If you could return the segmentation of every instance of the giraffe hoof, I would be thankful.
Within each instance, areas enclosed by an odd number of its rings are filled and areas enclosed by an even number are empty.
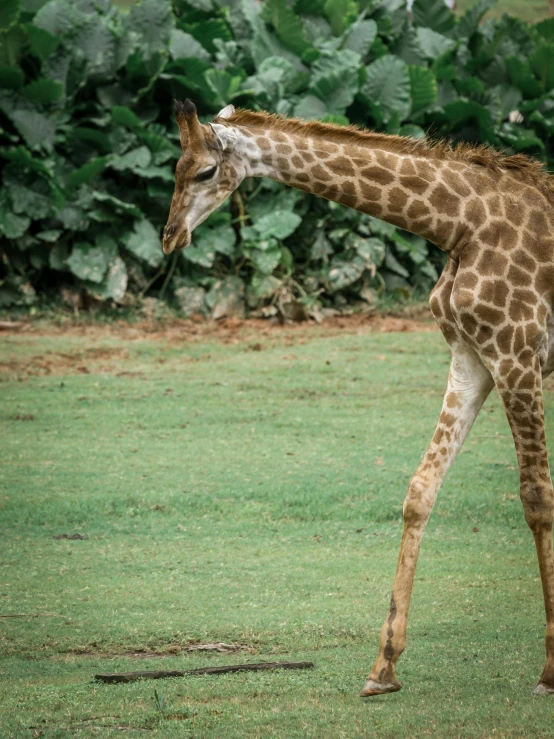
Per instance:
[[[539,683],[532,692],[533,695],[552,694],[554,694],[554,687],[551,687],[543,683]]]
[[[368,679],[361,693],[361,697],[369,697],[389,693],[396,692],[400,690],[402,686],[397,681],[384,683],[376,681],[372,679]]]

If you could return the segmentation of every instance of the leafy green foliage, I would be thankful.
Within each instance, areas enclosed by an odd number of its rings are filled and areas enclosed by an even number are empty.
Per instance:
[[[192,246],[165,260],[160,240],[174,186],[174,164],[180,152],[171,99],[193,97],[205,121],[228,103],[341,124],[355,123],[375,129],[420,138],[425,131],[538,156],[552,165],[554,124],[554,23],[549,19],[533,27],[509,16],[480,23],[495,0],[480,0],[458,20],[441,0],[415,0],[410,16],[404,0],[246,0],[141,0],[124,15],[106,0],[4,0],[0,12],[0,165],[2,185],[0,200],[0,304],[27,304],[64,282],[98,300],[129,302],[146,292],[175,300],[187,314],[196,309],[219,316],[248,309],[268,315],[287,312],[299,302],[315,315],[324,307],[371,303],[379,292],[429,289],[442,263],[442,254],[423,240],[361,214],[268,181],[244,183],[230,201],[195,232]]]
[[[439,33],[444,34],[452,30],[455,25],[455,16],[443,0],[414,0],[412,7],[412,17],[415,25],[431,29]]]
[[[387,122],[393,114],[397,114],[401,121],[408,116],[411,108],[410,85],[410,79],[407,66],[401,59],[392,55],[386,55],[371,63],[366,69],[366,82],[361,92],[365,101],[376,119],[381,124]]]
[[[20,5],[19,0],[3,0],[2,4],[0,7],[0,31],[8,31],[16,22],[20,12]]]

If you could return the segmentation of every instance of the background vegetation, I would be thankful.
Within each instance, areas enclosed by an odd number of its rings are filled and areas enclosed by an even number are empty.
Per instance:
[[[511,16],[482,19],[495,0],[481,0],[457,18],[438,0],[415,0],[411,18],[402,0],[254,0],[144,0],[123,14],[108,0],[4,0],[0,14],[0,155],[3,169],[0,202],[0,305],[30,305],[41,295],[63,294],[77,304],[84,299],[130,304],[146,294],[173,300],[185,315],[198,312],[219,316],[254,311],[263,314],[320,314],[322,309],[371,304],[380,292],[424,290],[435,281],[442,256],[424,240],[371,218],[266,181],[248,183],[196,233],[193,246],[165,260],[159,240],[173,188],[173,167],[179,151],[171,100],[191,96],[207,120],[227,103],[340,123],[351,122],[416,138],[426,134],[486,143],[538,157],[552,165],[554,118],[554,18],[533,26]]]
[[[134,736],[183,737],[379,738],[450,737],[470,739],[552,737],[552,699],[530,695],[544,661],[544,609],[534,546],[519,503],[515,453],[507,422],[496,394],[489,400],[442,490],[423,543],[411,609],[407,649],[398,666],[402,692],[363,702],[358,695],[376,652],[380,627],[387,609],[402,528],[401,507],[406,488],[438,417],[450,357],[440,332],[382,334],[343,322],[346,327],[271,327],[224,335],[225,343],[194,332],[213,330],[192,323],[154,339],[137,329],[76,332],[66,327],[50,335],[0,336],[2,464],[0,468],[1,604],[0,734],[3,739]],[[314,671],[190,678],[123,685],[101,685],[91,682],[95,672],[193,668],[207,665],[289,659],[314,660]],[[222,641],[248,647],[239,653],[186,652],[188,646]],[[546,381],[547,434],[554,434],[553,400],[550,380]],[[131,656],[140,650],[160,655],[147,660]],[[77,533],[88,539],[55,539]]]

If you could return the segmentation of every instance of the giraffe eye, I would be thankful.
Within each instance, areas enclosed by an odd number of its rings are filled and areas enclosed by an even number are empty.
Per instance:
[[[217,165],[196,175],[196,180],[199,182],[206,181],[212,178],[215,174],[217,169]]]

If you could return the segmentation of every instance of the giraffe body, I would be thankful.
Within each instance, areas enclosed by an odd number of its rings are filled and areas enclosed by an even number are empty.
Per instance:
[[[430,297],[430,307],[450,348],[452,359],[442,410],[433,438],[409,486],[403,509],[404,529],[390,607],[381,632],[378,656],[361,695],[368,696],[400,690],[394,667],[405,646],[409,602],[423,533],[442,481],[462,445],[486,397],[495,385],[501,396],[514,438],[520,473],[520,493],[526,519],[535,540],[546,610],[546,663],[535,692],[554,693],[554,556],[552,544],[554,497],[545,442],[542,379],[554,369],[554,179],[540,171],[540,165],[520,155],[507,157],[486,148],[461,147],[454,151],[445,144],[434,146],[406,139],[316,123],[306,123],[226,107],[209,126],[201,126],[190,101],[176,107],[183,153],[176,170],[176,185],[164,238],[164,252],[190,244],[192,230],[249,176],[265,176],[359,210],[430,239],[448,254],[448,262]]]

